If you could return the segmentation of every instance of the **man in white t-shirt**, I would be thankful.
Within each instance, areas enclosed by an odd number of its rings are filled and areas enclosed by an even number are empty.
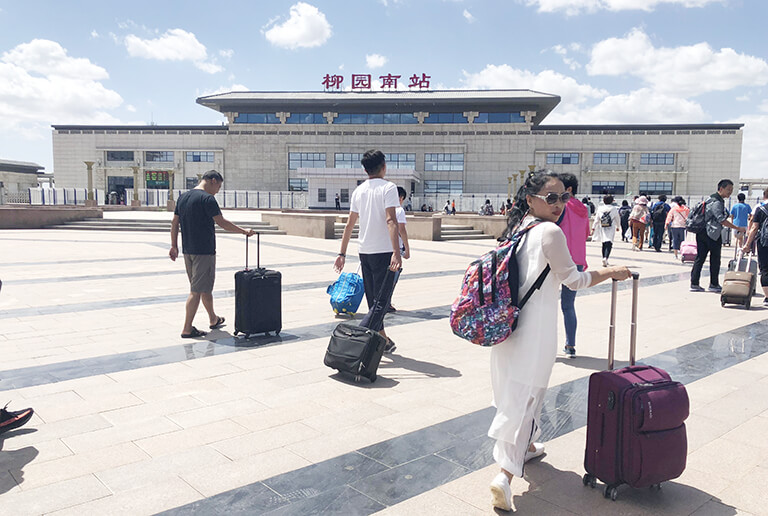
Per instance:
[[[368,180],[359,185],[353,192],[350,201],[350,211],[348,221],[344,231],[340,251],[334,265],[334,270],[339,273],[343,270],[347,248],[354,226],[359,221],[359,254],[366,298],[369,308],[373,307],[375,298],[383,283],[387,270],[397,271],[401,269],[402,262],[399,250],[398,226],[396,216],[396,208],[400,206],[397,188],[394,184],[383,179],[386,173],[385,155],[380,150],[369,150],[363,156],[360,162],[368,175]],[[389,339],[384,353],[391,353],[395,348],[393,341]],[[383,327],[380,331],[383,337],[387,337]]]

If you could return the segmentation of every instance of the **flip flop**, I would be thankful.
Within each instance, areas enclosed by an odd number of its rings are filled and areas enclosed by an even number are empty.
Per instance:
[[[199,330],[193,326],[192,331],[188,334],[181,334],[181,338],[198,338],[206,335],[208,333]]]
[[[225,318],[220,316],[218,316],[217,322],[214,324],[209,326],[210,329],[213,330],[220,328],[225,322]]]

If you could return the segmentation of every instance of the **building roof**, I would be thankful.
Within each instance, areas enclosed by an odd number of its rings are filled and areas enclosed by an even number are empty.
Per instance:
[[[149,124],[145,125],[52,125],[53,130],[85,130],[92,131],[119,130],[123,131],[138,130],[158,130],[162,131],[169,130],[198,130],[203,131],[228,130],[227,125],[158,125]]]
[[[560,96],[529,90],[424,90],[420,91],[349,91],[327,92],[230,92],[197,98],[197,103],[223,113],[232,112],[322,112],[331,111],[343,113],[365,112],[370,113],[425,112],[439,112],[448,110],[501,112],[514,111],[535,111],[534,124],[538,124],[560,101]]]
[[[24,173],[35,174],[35,175],[39,174],[41,170],[44,170],[44,167],[38,164],[31,162],[16,161],[0,159],[0,171],[9,172]]]
[[[613,130],[632,131],[637,130],[641,131],[656,130],[712,130],[716,129],[725,130],[740,130],[745,125],[740,123],[732,124],[712,124],[615,124],[593,125],[540,125],[534,129],[540,131],[598,131]]]

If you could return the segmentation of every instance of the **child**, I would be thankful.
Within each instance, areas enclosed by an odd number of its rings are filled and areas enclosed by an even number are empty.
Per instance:
[[[410,256],[410,252],[406,227],[406,220],[405,211],[402,206],[404,201],[406,198],[406,190],[402,187],[398,186],[397,188],[401,206],[397,207],[395,211],[398,225],[399,237],[399,243],[401,255],[404,259],[408,259]],[[392,313],[396,311],[395,307],[390,304],[388,311]],[[395,284],[397,283],[401,271],[397,271],[395,278]]]

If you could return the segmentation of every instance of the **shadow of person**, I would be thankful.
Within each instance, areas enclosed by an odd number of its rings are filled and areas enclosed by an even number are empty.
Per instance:
[[[2,451],[2,447],[6,438],[34,431],[34,429],[24,429],[16,431],[10,431],[0,437],[0,469],[8,474],[0,474],[0,494],[6,493],[14,487],[21,484],[24,480],[23,475],[23,468],[37,457],[39,452],[36,448],[29,446],[16,450]]]
[[[379,368],[400,368],[409,370],[418,373],[422,376],[428,378],[461,377],[461,372],[455,369],[437,364],[418,360],[406,357],[396,354],[388,354],[383,357],[391,359],[382,361]],[[401,378],[406,375],[394,376]],[[391,377],[394,375],[387,375]]]

